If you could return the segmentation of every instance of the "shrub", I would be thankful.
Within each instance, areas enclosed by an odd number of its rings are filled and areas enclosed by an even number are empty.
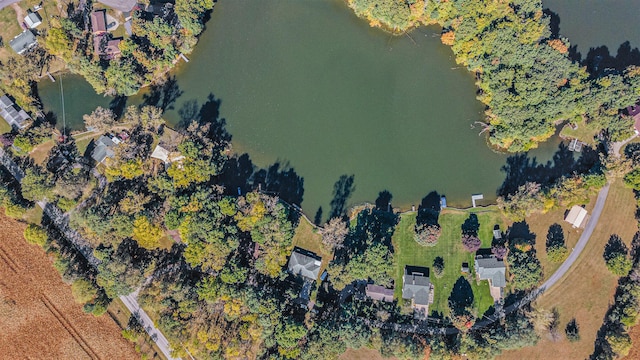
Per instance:
[[[481,246],[481,240],[477,237],[472,235],[466,234],[462,236],[462,244],[465,250],[469,252],[474,252],[478,250]]]
[[[414,238],[417,243],[423,246],[434,246],[436,245],[441,234],[441,227],[437,224],[428,225],[426,224],[415,225],[415,236]]]
[[[560,263],[564,261],[567,257],[568,255],[568,249],[564,246],[553,246],[555,247],[548,248],[547,251],[547,259],[551,262],[556,263]]]
[[[500,259],[504,259],[507,254],[507,247],[501,244],[496,244],[492,246],[491,250],[492,254],[496,256],[496,258]]]
[[[439,278],[442,277],[444,270],[444,259],[439,256],[434,259],[433,263],[433,267],[434,275]]]
[[[42,247],[47,243],[48,236],[46,231],[42,227],[33,224],[29,224],[24,232],[24,237],[29,243],[38,245]]]
[[[64,197],[62,197],[58,199],[57,204],[58,207],[65,212],[67,212],[71,210],[77,206],[78,202],[78,201]]]
[[[570,342],[575,342],[580,340],[579,329],[579,327],[577,323],[575,318],[571,320],[570,320],[567,325],[565,329],[565,333],[567,338]]]

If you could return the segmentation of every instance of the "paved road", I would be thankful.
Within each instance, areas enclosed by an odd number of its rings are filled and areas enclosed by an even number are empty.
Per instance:
[[[21,0],[0,0],[0,10],[14,3],[16,3],[20,1]]]
[[[153,322],[143,309],[139,305],[137,301],[138,289],[136,291],[128,295],[122,295],[120,298],[131,313],[136,315],[139,321],[151,337],[156,343],[161,351],[168,360],[180,360],[180,358],[175,358],[171,356],[171,348],[169,342],[159,329],[155,327]]]
[[[539,287],[540,291],[544,292],[552,287],[565,275],[577,259],[587,244],[598,222],[607,198],[610,186],[608,183],[600,191],[597,198],[596,203],[591,216],[584,230],[570,255],[569,256],[558,269],[545,283]]]

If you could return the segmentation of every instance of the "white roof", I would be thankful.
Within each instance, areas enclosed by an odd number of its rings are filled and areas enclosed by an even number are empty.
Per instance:
[[[157,145],[151,155],[151,159],[152,158],[158,159],[164,162],[168,162],[169,156],[169,151],[159,145]]]
[[[42,23],[42,20],[38,14],[36,13],[30,12],[24,19],[25,23],[27,24],[30,29],[36,28],[38,26]]]
[[[585,219],[587,215],[587,211],[583,208],[577,205],[574,205],[569,212],[565,219],[567,222],[571,223],[574,228],[578,228],[582,226],[582,224]]]

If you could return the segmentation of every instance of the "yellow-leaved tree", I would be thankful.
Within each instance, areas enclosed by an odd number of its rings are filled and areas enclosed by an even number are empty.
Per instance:
[[[146,216],[142,216],[134,219],[133,237],[138,243],[138,245],[144,248],[149,249],[153,249],[159,247],[159,242],[163,234],[162,228],[160,226],[152,224]]]

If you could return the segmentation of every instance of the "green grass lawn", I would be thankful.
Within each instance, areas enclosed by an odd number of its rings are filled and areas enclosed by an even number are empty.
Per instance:
[[[12,128],[6,121],[0,119],[0,134],[3,134],[11,132]]]
[[[310,223],[303,218],[301,218],[294,235],[293,240],[293,246],[299,247],[306,250],[314,252],[322,258],[322,263],[320,271],[320,275],[325,270],[328,264],[333,258],[333,253],[322,244],[322,238]]]
[[[495,224],[499,224],[504,231],[503,221],[498,209],[494,208],[483,209],[472,209],[467,211],[445,210],[440,214],[439,221],[442,228],[442,234],[435,247],[423,247],[414,240],[414,227],[416,219],[416,213],[402,215],[393,237],[393,243],[396,254],[396,263],[397,267],[395,295],[397,299],[401,299],[402,278],[405,265],[423,266],[430,268],[430,279],[434,286],[434,302],[430,307],[430,312],[437,312],[445,315],[449,314],[448,300],[455,282],[462,276],[461,267],[462,262],[468,262],[471,273],[467,275],[474,293],[474,303],[479,317],[493,305],[493,300],[490,295],[488,283],[484,280],[477,285],[473,271],[474,255],[464,250],[461,243],[461,226],[472,212],[476,212],[480,224],[479,237],[482,241],[482,248],[490,247],[492,239],[492,231]],[[445,269],[442,277],[437,279],[432,270],[433,261],[436,256],[440,256],[444,259]]]

